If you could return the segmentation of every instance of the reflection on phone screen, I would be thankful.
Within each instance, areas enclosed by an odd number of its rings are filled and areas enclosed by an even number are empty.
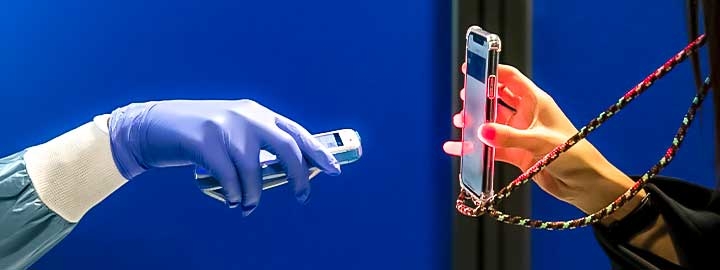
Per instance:
[[[464,119],[463,138],[463,151],[461,169],[461,175],[463,184],[471,191],[477,195],[481,195],[483,191],[483,166],[484,162],[483,151],[483,144],[477,137],[477,131],[479,127],[484,121],[485,117],[486,91],[487,63],[488,53],[488,44],[483,36],[472,34],[468,37],[467,52],[467,63],[465,87]]]

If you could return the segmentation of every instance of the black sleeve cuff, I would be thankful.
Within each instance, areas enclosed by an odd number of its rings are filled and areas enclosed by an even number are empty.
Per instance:
[[[659,211],[652,204],[651,193],[647,193],[647,195],[643,198],[641,202],[632,212],[628,214],[622,219],[608,225],[606,229],[608,235],[613,238],[613,241],[620,243],[627,242],[635,235],[641,232],[652,225],[654,221],[656,221],[659,215]]]
[[[647,251],[634,248],[627,243],[631,236],[655,220],[658,213],[662,215],[676,249],[680,263],[690,269],[701,268],[716,264],[715,253],[711,247],[720,243],[720,197],[717,191],[696,185],[686,181],[665,177],[655,177],[648,182],[645,189],[651,196],[647,204],[643,204],[642,209],[638,209],[627,216],[619,223],[608,227],[598,224],[593,225],[595,235],[599,243],[611,260],[614,269],[685,269]]]

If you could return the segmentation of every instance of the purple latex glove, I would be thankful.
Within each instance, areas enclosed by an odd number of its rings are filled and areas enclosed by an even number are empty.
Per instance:
[[[124,177],[131,179],[150,169],[191,165],[198,165],[208,170],[222,185],[226,193],[225,197],[230,207],[242,206],[244,215],[249,215],[258,205],[262,189],[261,169],[259,163],[260,150],[264,149],[275,154],[286,168],[289,182],[293,185],[296,198],[302,203],[307,201],[310,193],[308,161],[330,175],[340,175],[340,167],[336,159],[303,127],[287,118],[251,100],[170,100],[131,104],[113,111],[109,123],[110,138],[113,157],[119,170]]]

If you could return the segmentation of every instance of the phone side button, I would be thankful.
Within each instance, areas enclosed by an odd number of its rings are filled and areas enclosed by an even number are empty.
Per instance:
[[[491,75],[488,77],[487,92],[487,96],[489,99],[493,99],[495,98],[496,86],[496,77],[495,75]]]

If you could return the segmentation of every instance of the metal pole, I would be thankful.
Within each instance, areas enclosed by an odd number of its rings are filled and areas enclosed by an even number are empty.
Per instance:
[[[463,77],[459,68],[464,59],[464,35],[469,25],[478,25],[492,32],[499,34],[503,42],[503,50],[501,54],[501,63],[513,65],[531,77],[532,11],[531,0],[453,0],[453,12],[453,90],[451,96],[453,114],[460,110],[462,105],[457,92],[463,86]],[[530,230],[520,227],[501,224],[489,218],[472,219],[456,213],[453,222],[453,269],[460,270],[497,269],[530,269],[531,264],[530,239]],[[526,216],[530,215],[530,188],[522,188],[502,204],[501,210]],[[502,187],[520,174],[519,170],[507,164],[498,163],[496,171],[496,186]],[[459,190],[457,178],[459,170],[459,163],[456,159],[452,164],[451,180],[454,184],[453,190],[456,195]],[[453,138],[459,138],[459,130],[453,128]]]

